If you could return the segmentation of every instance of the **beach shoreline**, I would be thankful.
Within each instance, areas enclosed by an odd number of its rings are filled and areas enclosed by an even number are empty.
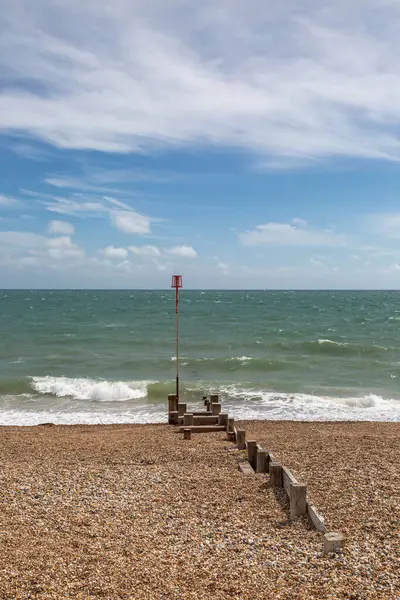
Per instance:
[[[322,537],[304,517],[290,524],[285,497],[271,488],[265,475],[243,476],[238,470],[238,464],[247,454],[236,450],[224,433],[194,435],[189,443],[174,428],[164,424],[0,426],[0,533],[0,598],[67,598],[186,599],[230,598],[255,600],[263,598],[379,598],[391,600],[400,597],[399,559],[399,531],[400,485],[398,469],[400,423],[345,422],[243,421],[247,436],[266,447],[308,486],[309,498],[322,513],[329,528],[343,532],[346,539],[343,554],[333,558],[322,556]]]

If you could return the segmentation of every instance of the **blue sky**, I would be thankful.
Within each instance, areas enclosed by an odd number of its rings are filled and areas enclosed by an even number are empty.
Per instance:
[[[398,200],[400,157],[400,4],[390,0],[320,2],[285,0],[280,4],[256,0],[246,4],[237,0],[193,2],[174,0],[164,4],[154,0],[72,1],[37,0],[34,11],[29,0],[17,0],[0,13],[0,282],[2,287],[168,288],[171,273],[183,273],[186,288],[400,288],[400,204]]]

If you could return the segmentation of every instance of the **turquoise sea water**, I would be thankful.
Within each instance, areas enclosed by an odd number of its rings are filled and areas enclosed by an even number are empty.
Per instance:
[[[353,292],[183,291],[180,303],[180,356],[181,396],[189,400],[201,399],[202,393],[219,392],[229,413],[236,417],[286,419],[317,419],[400,420],[400,292]],[[166,394],[174,392],[175,360],[174,332],[175,319],[174,291],[0,291],[0,424],[123,422],[165,421]]]

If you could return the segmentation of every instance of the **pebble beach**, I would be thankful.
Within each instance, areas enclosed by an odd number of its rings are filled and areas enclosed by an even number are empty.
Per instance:
[[[224,433],[195,435],[187,442],[171,426],[159,425],[1,427],[0,432],[0,597],[7,600],[32,598],[55,599],[200,599],[325,598],[400,599],[399,524],[400,485],[398,464],[400,423],[301,423],[297,422],[242,422],[250,438],[261,442],[308,484],[310,500],[321,510],[330,529],[342,531],[347,537],[343,553],[332,557],[322,555],[322,534],[317,532],[305,517],[290,523],[285,494],[270,487],[266,475],[244,476],[238,469],[238,463],[246,458],[246,452],[236,450]]]

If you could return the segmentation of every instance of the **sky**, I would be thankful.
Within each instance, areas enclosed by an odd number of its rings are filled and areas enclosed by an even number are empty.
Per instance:
[[[204,0],[200,4],[187,0],[34,0],[0,0],[0,288],[168,288],[172,274],[182,274],[185,288],[318,289],[400,289],[400,0],[283,0],[279,3],[268,0]]]

